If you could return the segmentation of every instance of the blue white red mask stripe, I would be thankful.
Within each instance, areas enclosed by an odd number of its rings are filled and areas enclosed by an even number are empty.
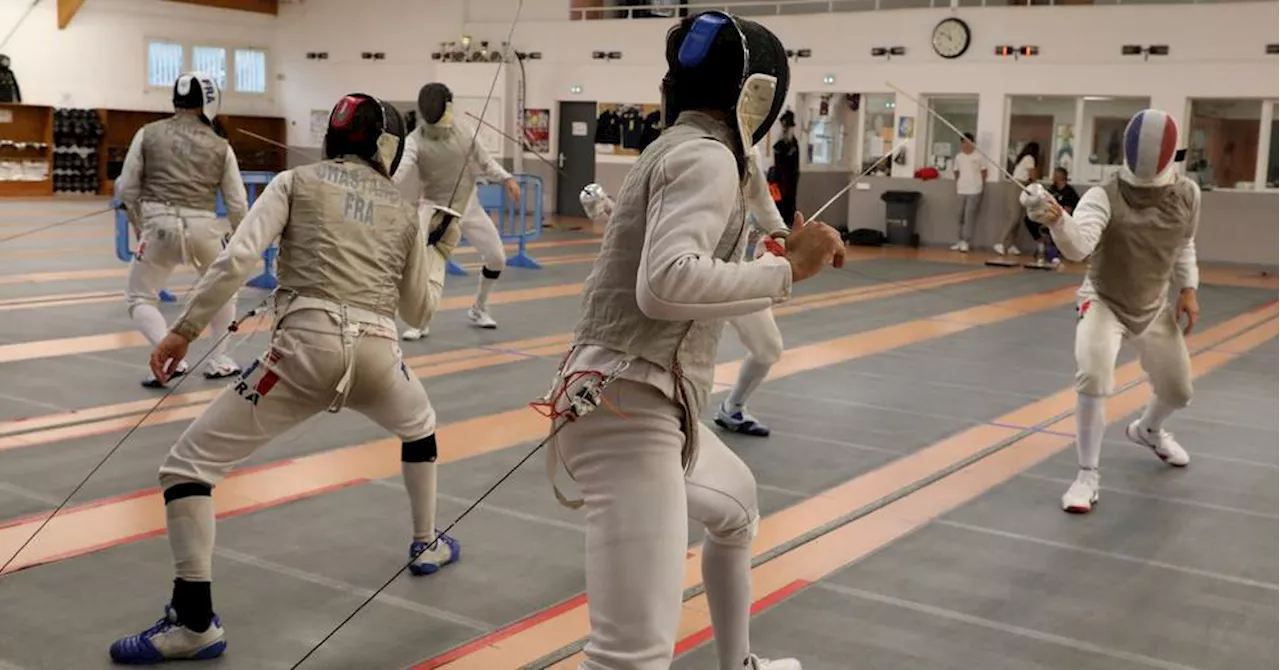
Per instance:
[[[1141,180],[1152,180],[1166,171],[1174,159],[1179,138],[1177,125],[1173,118],[1163,111],[1151,109],[1140,111],[1131,119],[1125,130],[1124,143],[1124,153],[1126,165],[1135,177]]]

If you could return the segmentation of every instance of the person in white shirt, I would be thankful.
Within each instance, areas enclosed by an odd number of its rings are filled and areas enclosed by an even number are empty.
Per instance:
[[[1017,256],[1021,253],[1014,244],[1019,231],[1023,228],[1023,222],[1026,215],[1025,209],[1019,200],[1023,187],[1039,180],[1038,162],[1040,153],[1040,148],[1037,142],[1032,141],[1027,143],[1018,154],[1012,174],[1014,182],[1006,189],[1009,221],[1000,240],[994,247],[996,254]]]
[[[796,659],[764,660],[752,652],[749,633],[751,601],[751,546],[759,521],[754,475],[699,417],[712,389],[718,341],[726,319],[758,312],[790,298],[792,284],[843,262],[844,246],[835,230],[823,223],[805,224],[798,214],[785,248],[743,263],[746,222],[743,189],[750,148],[763,139],[781,111],[790,74],[785,50],[779,39],[760,24],[712,10],[682,20],[668,32],[663,97],[666,130],[640,155],[621,188],[597,258],[583,290],[583,309],[570,350],[545,401],[558,431],[547,452],[553,474],[559,459],[582,493],[582,500],[566,503],[586,510],[586,581],[591,629],[579,670],[669,670],[680,618],[690,518],[707,528],[702,550],[702,574],[721,670],[801,670]]]
[[[972,133],[965,133],[961,143],[961,151],[955,161],[955,173],[957,193],[961,202],[958,241],[950,249],[954,251],[966,252],[969,250],[981,203],[984,185],[987,178],[987,170],[984,159],[974,150],[974,137]]]
[[[130,317],[152,346],[158,345],[168,329],[157,306],[159,294],[177,266],[188,263],[204,274],[247,213],[247,197],[235,154],[228,141],[216,132],[213,125],[220,108],[220,93],[213,79],[199,72],[181,75],[175,82],[173,92],[174,116],[145,125],[133,137],[114,190],[140,242],[129,267],[126,296]],[[204,376],[212,380],[239,374],[239,366],[226,354],[228,343],[224,338],[208,356]],[[235,294],[214,314],[211,323],[215,333],[224,333],[234,318]],[[221,188],[229,225],[216,218],[216,195]],[[150,374],[142,383],[144,387],[159,388],[165,384]],[[185,375],[189,366],[182,360],[175,369],[175,376]]]
[[[1115,364],[1122,341],[1134,344],[1154,394],[1142,416],[1127,426],[1126,436],[1171,466],[1185,467],[1190,456],[1162,425],[1174,412],[1189,405],[1192,395],[1191,364],[1184,338],[1196,325],[1200,311],[1197,295],[1199,277],[1194,239],[1199,224],[1200,190],[1195,181],[1176,173],[1178,129],[1172,115],[1149,108],[1136,114],[1125,128],[1124,162],[1118,174],[1102,185],[1088,189],[1072,213],[1066,213],[1053,195],[1036,183],[1021,199],[1031,219],[1046,226],[1064,257],[1077,262],[1089,258],[1088,271],[1080,289],[1076,333],[1077,440],[1078,476],[1062,498],[1062,508],[1069,513],[1088,513],[1099,499],[1099,464],[1106,424],[1106,400],[1113,390]],[[1177,302],[1171,305],[1168,298],[1171,283],[1178,292]]]

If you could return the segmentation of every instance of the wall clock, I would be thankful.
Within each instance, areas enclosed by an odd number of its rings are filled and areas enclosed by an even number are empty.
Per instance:
[[[938,55],[947,59],[956,59],[965,53],[971,44],[971,32],[969,26],[963,20],[956,18],[947,18],[937,24],[933,30],[932,41],[933,48]]]

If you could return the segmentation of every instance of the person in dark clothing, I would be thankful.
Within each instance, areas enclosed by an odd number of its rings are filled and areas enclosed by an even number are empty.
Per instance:
[[[1055,199],[1066,213],[1071,214],[1080,200],[1080,196],[1068,182],[1068,172],[1064,167],[1059,167],[1054,170],[1052,183],[1046,189]],[[1061,256],[1044,227],[1027,217],[1023,222],[1037,244],[1037,257],[1056,264],[1061,263]]]
[[[782,138],[773,145],[774,159],[773,169],[781,196],[777,202],[779,213],[789,227],[792,223],[796,210],[796,200],[800,170],[800,153],[798,141],[794,136],[795,116],[789,109],[778,118],[782,128]]]
[[[661,112],[655,110],[645,117],[642,131],[639,143],[639,149],[642,153],[648,145],[658,138],[661,132]]]
[[[599,115],[597,122],[597,129],[595,139],[595,144],[608,145],[617,145],[621,143],[621,124],[619,116],[613,109],[607,109]]]
[[[8,56],[0,53],[0,103],[22,103],[21,93],[15,73],[10,68],[10,60]]]
[[[644,120],[638,108],[628,106],[620,115],[621,147],[628,149],[634,149],[639,150],[644,127]]]

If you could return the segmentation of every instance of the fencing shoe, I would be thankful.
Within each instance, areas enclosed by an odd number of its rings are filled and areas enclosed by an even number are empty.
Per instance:
[[[162,663],[172,660],[209,660],[221,656],[226,649],[225,632],[217,616],[213,617],[208,629],[202,632],[195,632],[181,625],[178,621],[176,611],[170,606],[166,606],[165,615],[150,628],[138,634],[123,638],[110,645],[110,656],[115,663],[130,665],[149,665]]]
[[[1080,469],[1076,479],[1062,498],[1062,509],[1068,513],[1081,514],[1089,513],[1094,505],[1099,501],[1099,484],[1100,480],[1098,470]]]
[[[401,335],[401,339],[405,341],[415,341],[426,337],[429,333],[429,328],[417,329],[413,329],[412,328],[404,331]]]
[[[971,249],[967,241],[961,240],[949,248],[953,251],[963,252],[967,252]]]
[[[799,660],[793,659],[766,660],[753,654],[751,654],[743,665],[746,670],[803,670]]]
[[[212,358],[206,363],[205,370],[203,374],[206,379],[220,379],[234,376],[240,373],[241,369],[232,358],[226,355],[220,355]]]
[[[460,545],[457,540],[446,535],[441,535],[432,545],[426,542],[416,541],[411,544],[409,553],[412,560],[409,567],[410,572],[416,576],[422,576],[434,574],[446,565],[456,562],[460,559]]]
[[[770,435],[770,429],[743,409],[733,409],[723,402],[717,410],[716,416],[714,420],[717,425],[726,430],[742,434],[761,437],[766,437]]]
[[[154,375],[150,374],[141,382],[142,386],[147,388],[160,389],[166,388],[165,383],[161,383]],[[169,381],[175,380],[186,375],[189,371],[189,364],[184,360],[178,365]]]
[[[1174,438],[1170,432],[1163,430],[1151,431],[1142,427],[1140,419],[1129,424],[1126,430],[1126,434],[1130,440],[1138,444],[1150,448],[1163,462],[1176,467],[1184,467],[1189,464],[1189,455]]]
[[[486,309],[473,305],[469,310],[468,315],[473,324],[479,328],[488,329],[497,329],[497,322],[489,315]]]

